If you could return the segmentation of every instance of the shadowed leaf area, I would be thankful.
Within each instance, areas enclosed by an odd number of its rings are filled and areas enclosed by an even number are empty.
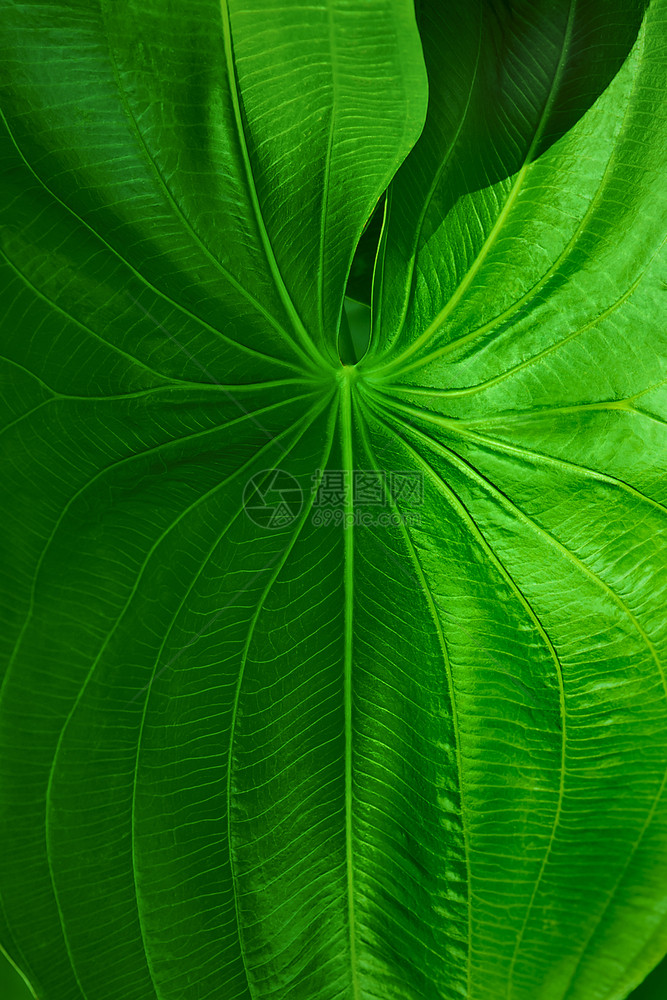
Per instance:
[[[41,1000],[620,1000],[663,996],[664,965],[641,983],[667,952],[667,340],[665,317],[667,0],[456,0],[317,0],[194,0],[178,5],[156,0],[0,1],[1,542],[0,617],[0,943]]]

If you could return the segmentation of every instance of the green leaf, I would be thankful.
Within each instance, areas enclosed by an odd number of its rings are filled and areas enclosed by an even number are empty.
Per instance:
[[[33,1000],[34,995],[25,982],[21,975],[11,963],[7,959],[4,953],[0,953],[0,986],[2,989],[2,995],[5,1000]]]
[[[7,2],[0,7],[1,210],[3,543],[0,721],[0,942],[44,1000],[622,1000],[667,952],[667,438],[667,341],[664,322],[666,199],[667,1],[531,0],[418,4],[418,26],[409,0],[161,2]],[[344,317],[345,294],[366,280],[373,209],[388,187],[373,283],[371,345]]]
[[[630,1000],[661,1000],[667,986],[667,960],[663,960],[657,968],[632,992]]]

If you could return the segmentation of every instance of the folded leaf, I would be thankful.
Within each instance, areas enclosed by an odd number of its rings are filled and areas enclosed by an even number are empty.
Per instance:
[[[3,346],[3,543],[0,720],[0,941],[45,1000],[622,1000],[667,951],[667,468],[667,344],[663,316],[667,214],[664,179],[667,0],[646,4],[595,0],[420,2],[416,20],[409,0],[198,1],[29,2],[0,9]],[[338,339],[348,275],[363,230],[388,186],[373,287],[373,326],[368,353]]]

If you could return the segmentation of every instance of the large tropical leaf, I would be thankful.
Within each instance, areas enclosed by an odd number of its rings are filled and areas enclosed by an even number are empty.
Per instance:
[[[621,1000],[667,951],[667,478],[667,340],[661,308],[664,286],[667,0],[486,0],[452,3],[400,0],[121,2],[0,2],[3,349],[4,459],[2,649],[6,670],[0,698],[0,941],[45,1000]],[[373,327],[369,351],[357,365],[342,311],[347,278],[368,283],[373,210],[389,184],[373,287]]]

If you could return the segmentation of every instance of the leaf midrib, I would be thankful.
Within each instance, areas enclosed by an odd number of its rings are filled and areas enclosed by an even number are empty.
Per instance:
[[[318,311],[323,336],[325,331],[324,296],[325,266],[326,223],[328,214],[330,191],[331,173],[338,94],[338,63],[335,34],[334,19],[334,14],[331,3],[327,3],[327,21],[331,58],[332,96],[329,127],[324,168],[322,202],[320,220],[319,270],[317,283],[318,287]]]
[[[345,482],[344,517],[344,666],[345,768],[345,822],[348,930],[353,1000],[361,1000],[361,988],[359,980],[356,945],[356,924],[353,837],[353,708],[352,693],[353,673],[354,542],[353,527],[354,507],[353,486],[354,464],[352,437],[352,388],[349,374],[341,384],[340,421],[342,462]]]

